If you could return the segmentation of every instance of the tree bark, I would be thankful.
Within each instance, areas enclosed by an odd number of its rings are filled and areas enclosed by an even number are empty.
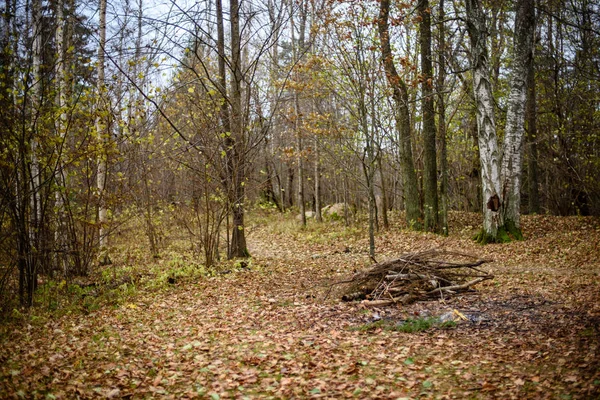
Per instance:
[[[528,64],[532,62],[532,54],[534,19],[534,0],[526,0],[518,3],[515,19],[515,31],[513,47],[513,60],[503,152],[501,160],[499,158],[496,129],[494,117],[494,102],[491,83],[489,77],[486,27],[485,17],[479,0],[467,0],[467,25],[471,41],[471,48],[473,60],[473,75],[474,95],[477,106],[478,140],[480,151],[483,198],[484,219],[483,230],[477,239],[482,242],[509,241],[508,232],[518,239],[523,238],[520,229],[520,189],[522,165],[522,147],[524,132],[524,119],[527,90],[527,82]]]
[[[69,42],[68,27],[68,18],[65,14],[65,4],[64,0],[58,0],[56,7],[57,9],[55,38],[57,50],[56,72],[58,85],[56,104],[59,110],[59,117],[56,121],[56,129],[58,134],[57,153],[56,183],[59,188],[66,188],[66,182],[63,165],[63,152],[66,142],[66,132],[68,121],[67,111],[68,71],[67,51]],[[54,238],[55,245],[58,250],[56,258],[56,267],[63,270],[65,277],[68,272],[68,261],[66,256],[68,248],[68,237],[67,216],[65,211],[64,190],[56,190],[55,196],[57,215],[57,223]],[[68,2],[70,7],[72,2]]]
[[[537,112],[534,62],[529,64],[528,77],[528,94],[526,110],[527,128],[527,138],[528,144],[527,148],[528,184],[528,210],[530,214],[540,214],[539,187],[538,161],[537,136]]]
[[[232,110],[231,115],[231,136],[234,141],[233,146],[234,168],[233,175],[233,192],[234,196],[232,222],[233,221],[230,257],[248,257],[249,253],[247,249],[245,234],[244,215],[245,187],[245,172],[246,167],[245,162],[245,131],[242,106],[242,86],[243,78],[242,74],[241,43],[239,22],[240,16],[240,5],[238,0],[230,0],[231,49],[232,53],[231,61],[232,75],[233,75],[231,80],[232,90],[230,98]]]
[[[439,48],[438,53],[438,75],[437,80],[438,102],[438,140],[440,152],[440,168],[441,172],[440,195],[439,225],[441,234],[448,236],[448,228],[448,169],[447,152],[446,129],[446,112],[444,90],[445,90],[446,64],[446,34],[444,21],[445,17],[444,0],[440,0],[439,4],[438,25],[438,44]]]
[[[100,148],[98,157],[97,174],[97,187],[99,199],[98,207],[99,243],[101,250],[107,246],[105,226],[107,215],[107,210],[105,204],[105,188],[107,176],[107,163],[104,145],[107,136],[106,111],[104,105],[105,77],[105,58],[106,34],[106,16],[107,0],[99,0],[99,43],[97,51],[98,64],[97,75],[97,80],[98,102],[96,112],[97,114],[95,124],[97,139]]]
[[[517,8],[515,20],[515,35],[513,45],[513,58],[510,94],[508,100],[508,107],[504,140],[501,176],[502,182],[502,209],[504,213],[503,220],[507,231],[518,239],[522,239],[520,227],[521,185],[523,145],[525,121],[525,111],[527,95],[527,78],[532,61],[533,39],[535,22],[534,13],[534,0],[522,0],[517,3]]]
[[[385,230],[389,229],[388,206],[389,208],[388,201],[388,195],[385,175],[383,170],[382,153],[380,150],[377,158],[377,162],[378,166],[380,179],[381,183],[381,206],[382,218],[383,226]]]
[[[490,78],[485,15],[483,11],[479,0],[466,0],[467,14],[467,26],[470,37],[471,47],[474,98],[476,105],[476,116],[478,131],[478,141],[480,157],[483,198],[483,230],[478,240],[482,242],[496,241],[499,228],[503,226],[501,210],[500,167],[500,158],[497,139],[496,126],[494,114],[494,100],[492,92],[492,85]]]
[[[295,114],[294,123],[294,128],[296,136],[297,167],[298,173],[298,203],[301,219],[302,226],[306,226],[306,215],[304,189],[304,163],[302,127],[302,113],[301,109],[298,89],[294,89],[294,110]],[[301,10],[298,43],[295,39],[295,29],[294,10],[293,8],[294,2],[290,0],[290,18],[291,40],[293,62],[297,63],[301,55],[304,51],[305,31],[306,25],[306,12],[304,8],[304,3],[301,4]],[[299,81],[299,75],[296,69],[295,74],[295,80]]]
[[[437,177],[436,142],[436,133],[433,90],[433,71],[431,51],[431,12],[429,4],[429,0],[420,0],[418,4],[419,14],[421,18],[419,35],[421,56],[421,70],[422,76],[421,89],[422,93],[421,104],[423,119],[424,163],[424,226],[426,231],[439,233],[438,212]]]
[[[321,176],[320,159],[319,140],[316,134],[314,140],[315,157],[314,166],[314,181],[315,203],[315,218],[316,222],[322,222],[321,203]]]
[[[386,76],[388,83],[392,89],[393,98],[397,107],[396,118],[396,125],[399,135],[400,166],[402,175],[405,198],[406,221],[409,227],[416,229],[420,229],[422,225],[422,218],[419,205],[418,184],[412,154],[412,145],[408,91],[405,83],[399,75],[395,67],[391,50],[389,34],[389,16],[390,0],[381,0],[378,22],[378,30],[381,43],[381,52]]]
[[[228,210],[227,217],[227,255],[228,259],[232,258],[232,240],[233,232],[230,237],[229,215],[233,214],[235,202],[234,187],[234,176],[235,172],[234,161],[234,143],[229,108],[230,107],[228,94],[226,64],[227,56],[225,52],[225,43],[224,22],[222,0],[216,0],[217,47],[219,76],[216,81],[222,100],[220,111],[221,128],[223,136],[222,151],[226,156],[221,160],[223,163],[224,174],[222,181],[227,198],[227,206]]]

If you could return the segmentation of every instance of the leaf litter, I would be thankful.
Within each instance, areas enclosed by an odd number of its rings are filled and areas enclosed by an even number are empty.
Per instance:
[[[253,271],[192,280],[160,290],[141,290],[123,306],[101,308],[87,315],[70,314],[41,324],[6,326],[0,349],[0,398],[384,398],[559,398],[594,398],[600,394],[600,336],[599,275],[600,231],[598,219],[537,216],[523,218],[526,241],[481,247],[470,240],[465,232],[477,216],[454,213],[451,220],[455,233],[448,238],[396,229],[380,233],[376,241],[381,260],[440,246],[491,260],[488,271],[495,277],[480,284],[476,291],[414,304],[367,307],[360,302],[343,303],[331,297],[324,301],[327,285],[365,269],[369,264],[367,239],[351,236],[340,250],[340,239],[326,236],[316,243],[308,231],[295,234],[295,240],[274,233],[269,225],[257,226],[250,235]],[[378,327],[368,330],[353,329],[374,322],[375,313],[381,320],[395,322],[443,315],[454,310],[472,318],[446,330],[435,326],[411,334]],[[334,224],[331,232],[344,229]]]

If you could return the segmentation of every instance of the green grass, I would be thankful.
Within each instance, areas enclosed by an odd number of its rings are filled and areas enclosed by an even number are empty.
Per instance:
[[[416,333],[425,331],[432,328],[449,329],[456,327],[456,322],[452,321],[440,322],[439,318],[433,317],[426,318],[408,319],[401,323],[395,323],[391,321],[380,320],[349,328],[352,331],[367,332],[371,332],[379,329],[389,331],[408,333]]]

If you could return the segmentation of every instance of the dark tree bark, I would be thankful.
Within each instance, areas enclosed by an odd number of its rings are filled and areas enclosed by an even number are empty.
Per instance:
[[[248,257],[249,253],[247,249],[245,234],[244,215],[245,187],[246,160],[245,147],[245,131],[242,104],[242,85],[243,79],[242,68],[240,26],[239,22],[240,16],[240,6],[238,0],[230,0],[231,51],[232,52],[231,61],[232,76],[231,83],[232,89],[230,98],[231,104],[231,137],[234,142],[232,147],[233,165],[232,177],[233,183],[232,191],[233,195],[232,210],[232,231],[230,257]]]
[[[395,67],[391,50],[389,34],[389,26],[390,0],[381,0],[378,22],[378,28],[381,45],[382,58],[388,83],[392,89],[393,98],[397,107],[396,118],[396,124],[399,135],[399,141],[400,165],[403,182],[403,188],[405,195],[405,200],[406,220],[409,226],[416,229],[420,229],[422,225],[422,218],[419,205],[418,185],[412,153],[412,145],[408,90],[406,84],[399,75]]]
[[[423,119],[424,161],[424,175],[423,179],[424,197],[424,227],[426,231],[439,233],[440,229],[438,221],[437,169],[436,150],[436,132],[434,108],[433,83],[433,71],[431,51],[431,12],[428,0],[420,0],[418,4],[419,17],[421,17],[420,28],[421,71],[422,75],[421,89],[422,93],[421,104]]]
[[[532,214],[539,214],[540,210],[539,191],[538,157],[537,140],[537,112],[534,63],[532,61],[528,67],[528,86],[526,111],[527,133],[527,156],[528,190],[528,211]]]
[[[438,76],[437,80],[438,102],[438,140],[440,152],[440,167],[441,173],[440,196],[439,224],[440,232],[445,235],[448,235],[448,171],[447,153],[446,130],[446,112],[444,92],[445,87],[446,67],[446,61],[445,57],[446,53],[446,35],[444,19],[445,19],[444,0],[440,0],[439,6],[438,23],[438,44],[439,48],[438,53]]]

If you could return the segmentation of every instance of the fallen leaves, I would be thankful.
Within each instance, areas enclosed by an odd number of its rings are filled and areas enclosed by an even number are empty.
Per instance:
[[[239,398],[244,397],[410,398],[446,395],[453,397],[493,396],[507,398],[569,395],[590,398],[600,390],[598,378],[599,353],[598,250],[590,247],[600,236],[600,231],[592,229],[578,230],[572,219],[524,218],[526,242],[479,247],[459,235],[446,239],[428,234],[392,231],[381,233],[380,258],[443,244],[493,260],[495,280],[481,287],[479,295],[451,298],[445,303],[433,302],[376,310],[380,318],[404,318],[447,310],[482,316],[478,323],[466,322],[449,331],[434,330],[413,334],[382,330],[358,332],[348,328],[371,321],[374,312],[352,303],[322,302],[324,284],[369,264],[366,239],[352,237],[351,252],[339,252],[340,241],[304,241],[301,232],[294,241],[263,228],[254,230],[250,242],[255,270],[171,286],[161,291],[142,291],[120,307],[101,309],[87,316],[69,315],[26,330],[15,329],[2,338],[0,349],[0,397],[40,398],[103,397]],[[569,239],[568,251],[558,251]]]

